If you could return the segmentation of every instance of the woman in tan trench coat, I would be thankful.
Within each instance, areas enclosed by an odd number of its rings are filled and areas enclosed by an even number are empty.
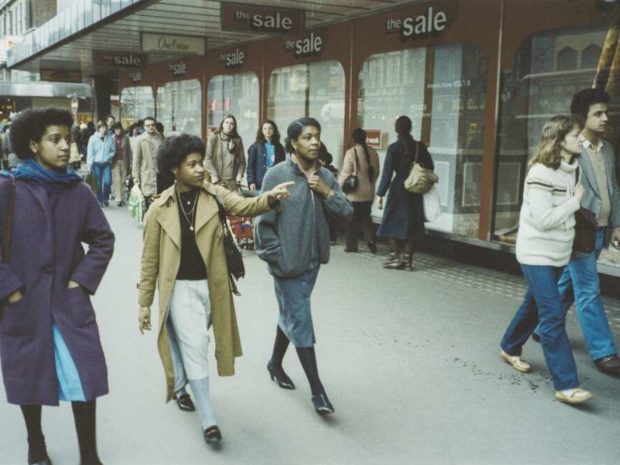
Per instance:
[[[220,376],[234,375],[234,358],[242,354],[230,281],[223,243],[224,232],[218,213],[217,199],[229,215],[256,216],[275,207],[279,200],[287,197],[287,182],[256,198],[246,199],[220,186],[216,186],[205,180],[206,171],[203,165],[204,143],[197,137],[184,134],[166,140],[158,152],[159,173],[174,175],[175,184],[156,197],[145,218],[144,241],[139,289],[139,326],[141,331],[151,329],[150,311],[157,283],[159,290],[158,348],[166,376],[168,402],[181,393],[187,401],[178,405],[185,410],[193,410],[193,405],[183,390],[188,380],[199,411],[205,442],[215,444],[222,439],[214,416],[209,393],[207,354],[209,338],[208,327],[213,326],[217,367]]]

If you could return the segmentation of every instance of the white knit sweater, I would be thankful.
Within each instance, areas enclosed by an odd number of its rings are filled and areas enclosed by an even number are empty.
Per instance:
[[[580,208],[579,203],[574,196],[575,174],[577,164],[570,165],[562,161],[561,166],[556,170],[539,163],[532,166],[527,175],[525,181],[523,204],[520,213],[520,220],[516,246],[516,253],[517,259],[521,264],[532,265],[543,265],[561,267],[567,264],[571,255],[575,223],[574,213]]]

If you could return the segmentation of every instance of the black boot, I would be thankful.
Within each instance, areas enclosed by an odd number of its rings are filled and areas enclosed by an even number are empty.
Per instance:
[[[312,402],[317,413],[322,414],[332,413],[335,411],[325,392],[324,388],[319,377],[318,369],[314,347],[309,347],[307,348],[296,348],[299,358],[310,385],[312,394]]]
[[[81,465],[103,465],[98,457],[96,439],[96,400],[85,402],[72,402],[72,406],[79,446],[81,459]]]
[[[42,407],[38,405],[21,406],[27,430],[29,450],[28,448],[28,465],[53,465],[47,454],[44,436],[42,432],[41,421]]]
[[[295,389],[294,383],[292,381],[284,371],[282,365],[283,359],[290,341],[278,325],[277,329],[272,356],[267,366],[268,371],[272,380],[275,380],[282,389]]]

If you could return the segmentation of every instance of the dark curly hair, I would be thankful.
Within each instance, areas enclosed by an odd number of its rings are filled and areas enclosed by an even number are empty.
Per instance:
[[[580,117],[585,121],[587,118],[589,110],[591,105],[599,104],[600,103],[609,104],[610,100],[610,96],[604,90],[600,89],[587,88],[578,92],[573,96],[570,108],[571,113]]]
[[[40,142],[44,134],[47,127],[51,125],[65,126],[70,130],[74,122],[70,111],[56,108],[51,108],[37,109],[29,108],[20,112],[13,118],[10,130],[10,138],[11,146],[16,155],[21,159],[26,159],[33,158],[34,154],[30,148],[30,142]]]
[[[315,118],[307,117],[302,117],[294,121],[288,126],[287,131],[287,137],[285,143],[286,144],[285,148],[288,153],[294,153],[294,148],[292,144],[293,139],[297,141],[303,131],[304,127],[309,126],[316,127],[320,132],[321,128],[320,124]]]
[[[272,144],[275,145],[279,144],[280,140],[280,134],[278,128],[276,124],[273,120],[267,119],[258,127],[256,138],[256,142],[261,143],[265,143],[266,139],[262,131],[262,129],[265,124],[270,124],[273,129],[273,133],[271,141]]]
[[[204,158],[205,149],[205,145],[199,137],[187,134],[181,134],[179,135],[166,138],[158,150],[158,167],[160,175],[169,181],[175,179],[171,169],[180,166],[188,155],[195,153],[200,153]]]

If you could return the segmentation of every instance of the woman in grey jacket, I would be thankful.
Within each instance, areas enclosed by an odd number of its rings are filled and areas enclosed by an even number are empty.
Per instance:
[[[310,306],[310,296],[317,278],[320,265],[328,262],[330,250],[329,233],[326,214],[349,222],[353,213],[353,208],[342,192],[336,180],[329,170],[321,167],[317,160],[320,146],[320,125],[314,118],[301,118],[291,123],[287,130],[286,150],[292,154],[290,159],[268,170],[263,181],[263,192],[282,182],[295,181],[294,185],[289,189],[290,197],[281,203],[279,209],[260,215],[255,224],[255,235],[256,251],[260,258],[268,263],[270,272],[274,277],[276,295],[280,310],[280,314],[272,357],[267,366],[271,379],[276,381],[281,388],[294,390],[294,384],[283,370],[282,361],[290,341],[294,345],[311,387],[313,406],[318,414],[327,414],[335,412],[319,377],[314,347],[315,339]]]

